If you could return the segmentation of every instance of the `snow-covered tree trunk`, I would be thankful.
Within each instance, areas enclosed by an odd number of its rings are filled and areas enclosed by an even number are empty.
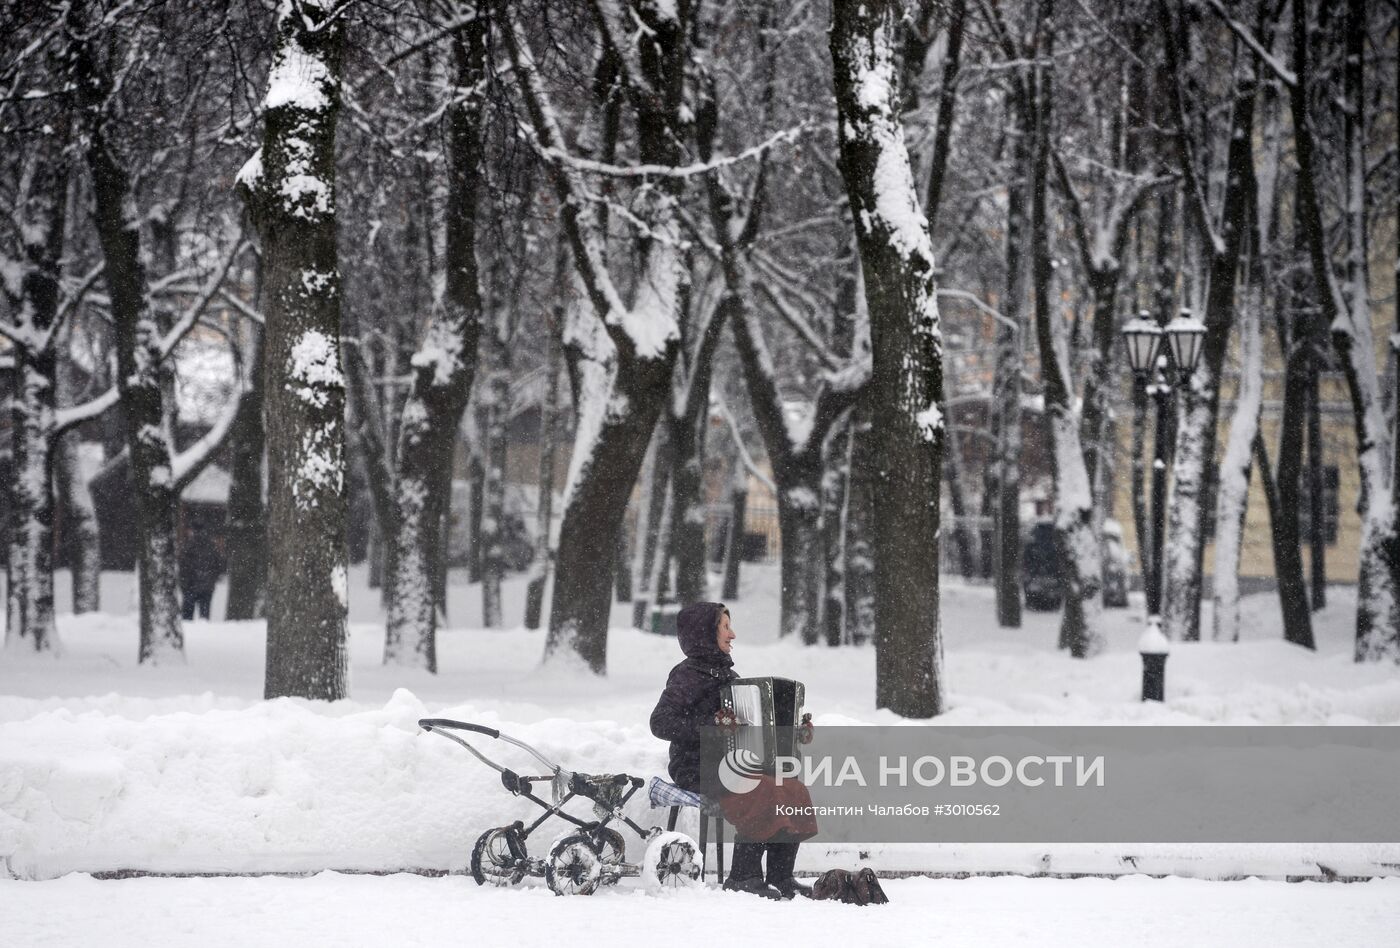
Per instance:
[[[504,543],[505,493],[505,475],[508,425],[510,413],[511,347],[504,314],[496,314],[497,323],[492,334],[491,358],[483,398],[486,417],[484,428],[486,463],[486,476],[483,491],[483,518],[481,539],[483,627],[498,628],[503,624],[501,586],[506,567]]]
[[[1239,571],[1254,443],[1258,432],[1263,390],[1262,348],[1260,326],[1263,288],[1256,286],[1245,302],[1241,323],[1240,379],[1225,452],[1220,465],[1216,528],[1213,638],[1217,641],[1238,641],[1240,624]]]
[[[59,145],[38,154],[17,223],[24,253],[18,296],[8,299],[15,319],[9,347],[14,364],[10,402],[12,479],[9,486],[10,526],[8,561],[6,646],[44,652],[61,652],[54,621],[53,560],[54,493],[52,453],[56,437],[57,349],[45,339],[53,328],[58,309],[68,187],[67,161],[59,156]],[[5,283],[7,297],[13,290],[8,278]]]
[[[684,188],[683,178],[664,176],[653,186],[640,211],[650,235],[630,303],[625,302],[606,262],[606,237],[584,205],[584,188],[522,26],[512,19],[505,30],[506,43],[525,103],[534,143],[545,152],[576,270],[593,311],[576,320],[566,344],[576,368],[578,421],[558,548],[546,657],[571,651],[595,673],[605,674],[615,542],[658,415],[666,401],[679,346],[682,289],[686,278],[677,205]],[[638,160],[647,166],[677,167],[681,162],[688,110],[684,100],[690,44],[689,9],[633,0],[624,9],[600,3],[595,9],[600,25],[616,48],[627,83],[633,85]]]
[[[477,221],[485,109],[482,83],[486,73],[488,22],[480,17],[461,28],[452,40],[456,85],[467,92],[449,108],[448,194],[444,262],[446,276],[440,309],[435,309],[419,348],[410,360],[412,378],[397,437],[389,526],[386,586],[389,600],[386,622],[385,664],[416,665],[436,673],[436,633],[444,550],[442,529],[450,503],[453,449],[475,374],[482,313],[482,304],[476,255]]]
[[[897,107],[896,70],[893,46],[898,10],[889,0],[835,0],[830,38],[838,118],[839,165],[846,187],[864,273],[872,346],[872,373],[867,399],[876,420],[871,436],[879,466],[874,496],[876,611],[876,705],[906,717],[931,717],[943,711],[942,642],[940,633],[938,548],[942,442],[944,438],[941,341],[933,255],[926,221],[921,211]]]
[[[266,522],[263,496],[265,432],[263,413],[264,396],[263,335],[261,328],[255,328],[251,359],[251,385],[230,436],[231,461],[227,521],[228,593],[225,620],[248,620],[260,618],[264,615],[267,572]]]
[[[1059,644],[1077,658],[1092,657],[1103,650],[1101,545],[1095,523],[1092,487],[1081,440],[1081,420],[1074,407],[1064,319],[1051,301],[1052,264],[1047,209],[1051,79],[1047,69],[1038,66],[1033,76],[1030,113],[1033,136],[1030,190],[1031,204],[1032,290],[1035,328],[1040,360],[1045,408],[1048,418],[1053,461],[1055,528],[1061,555],[1060,574],[1064,584],[1064,606]]]
[[[1371,320],[1366,273],[1366,206],[1364,138],[1365,120],[1363,89],[1365,41],[1365,4],[1348,0],[1344,78],[1344,229],[1348,254],[1345,270],[1349,291],[1344,299],[1333,268],[1322,210],[1316,131],[1310,113],[1311,80],[1310,5],[1300,0],[1292,5],[1292,74],[1289,88],[1297,166],[1296,224],[1305,238],[1323,323],[1327,325],[1351,396],[1361,486],[1358,508],[1361,518],[1355,660],[1400,660],[1400,527],[1393,490],[1390,433],[1385,423]]]
[[[1167,542],[1163,553],[1163,628],[1169,639],[1199,641],[1205,519],[1214,512],[1207,505],[1215,457],[1219,395],[1224,361],[1235,316],[1235,285],[1244,239],[1249,229],[1248,203],[1254,197],[1252,140],[1256,82],[1251,66],[1240,66],[1233,93],[1231,131],[1226,157],[1223,201],[1218,221],[1199,176],[1185,115],[1184,61],[1188,33],[1173,23],[1164,3],[1159,8],[1171,78],[1180,162],[1187,183],[1188,201],[1209,262],[1204,320],[1206,330],[1201,358],[1186,394],[1177,436]]]
[[[279,11],[268,91],[264,101],[266,124],[262,147],[238,174],[262,244],[268,474],[268,565],[265,697],[294,696],[330,700],[346,697],[347,548],[346,536],[345,382],[340,359],[341,310],[336,235],[335,137],[341,94],[343,11],[333,0],[288,0]]]
[[[1357,661],[1400,661],[1400,516],[1394,491],[1392,456],[1377,363],[1369,298],[1366,125],[1364,75],[1367,29],[1366,6],[1363,0],[1348,0],[1346,14],[1346,51],[1344,71],[1345,225],[1347,254],[1343,303],[1330,321],[1334,348],[1339,356],[1353,404],[1361,478],[1360,512],[1362,520],[1357,625],[1354,655]],[[1298,70],[1300,84],[1305,70]]]
[[[162,388],[163,337],[149,298],[138,224],[133,218],[134,203],[129,175],[105,134],[103,106],[111,87],[110,78],[100,73],[86,45],[77,46],[88,117],[86,157],[91,171],[97,230],[105,262],[104,276],[109,292],[117,358],[117,386],[120,391],[136,511],[140,627],[139,662],[184,661],[183,635],[180,621],[175,533],[178,501],[172,474],[172,446]]]

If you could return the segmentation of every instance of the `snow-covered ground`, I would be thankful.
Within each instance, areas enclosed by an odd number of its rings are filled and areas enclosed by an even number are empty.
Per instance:
[[[1375,933],[1400,921],[1400,879],[1343,884],[1213,880],[1248,876],[1392,875],[1400,871],[1400,846],[1177,846],[893,845],[863,848],[864,863],[885,871],[1164,874],[1199,878],[892,880],[888,907],[776,906],[705,891],[652,896],[632,880],[590,899],[556,900],[536,884],[507,891],[479,890],[464,877],[314,875],[307,878],[94,880],[71,872],[269,872],[461,870],[479,832],[539,812],[503,791],[496,775],[453,744],[418,730],[420,716],[446,716],[500,727],[577,771],[664,774],[666,746],[649,735],[646,722],[669,667],[680,658],[673,640],[628,629],[630,606],[616,606],[606,680],[561,663],[541,668],[542,634],[518,629],[524,582],[506,584],[506,630],[479,630],[479,587],[453,583],[439,649],[440,675],[382,666],[377,593],[352,576],[351,699],[334,704],[261,700],[264,632],[261,623],[188,623],[186,665],[139,668],[130,576],[104,576],[104,615],[60,618],[62,659],[0,653],[0,875],[23,881],[0,881],[0,944],[74,943],[100,923],[106,943],[446,943],[470,928],[489,942],[539,943],[609,923],[625,908],[627,936],[673,933],[678,920],[725,917],[714,938],[782,933],[818,944],[904,943],[919,931],[948,943],[1261,943],[1375,943]],[[1316,654],[1283,644],[1273,596],[1245,598],[1242,643],[1174,645],[1163,705],[1138,702],[1140,609],[1110,611],[1109,651],[1092,661],[1074,661],[1056,649],[1057,615],[1028,613],[1023,630],[997,629],[988,588],[947,585],[943,612],[951,724],[1400,724],[1400,675],[1393,666],[1353,664],[1350,657],[1353,596],[1336,587],[1319,622]],[[741,598],[732,604],[739,671],[801,678],[818,725],[906,722],[873,708],[874,660],[870,650],[809,648],[777,639],[776,571],[747,569]],[[862,852],[808,845],[798,870],[861,864]],[[665,820],[638,799],[629,814],[645,826]]]
[[[109,948],[187,945],[205,948],[352,946],[619,944],[623,945],[882,946],[929,945],[977,948],[1008,945],[1172,948],[1176,946],[1376,946],[1392,943],[1400,911],[1400,879],[1347,884],[1130,878],[1073,880],[1004,878],[954,880],[898,879],[885,883],[889,904],[864,908],[831,903],[775,903],[711,890],[647,895],[628,889],[588,898],[557,899],[541,886],[507,890],[480,888],[465,877],[351,876],[326,873],[311,878],[137,879],[115,882],[73,876],[47,883],[0,882],[0,934],[8,945],[33,947],[101,944]]]

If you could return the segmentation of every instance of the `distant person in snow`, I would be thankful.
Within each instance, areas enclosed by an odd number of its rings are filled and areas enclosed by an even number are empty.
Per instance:
[[[200,618],[210,619],[212,597],[216,584],[224,569],[223,559],[213,539],[201,525],[196,524],[187,536],[180,556],[179,574],[182,597],[182,615],[184,620],[193,620],[197,608]]]
[[[727,608],[722,603],[695,603],[685,607],[677,617],[678,640],[686,659],[671,670],[664,690],[649,720],[654,736],[670,742],[669,773],[676,786],[707,796],[719,803],[740,837],[764,842],[736,841],[725,889],[774,898],[792,899],[795,895],[811,896],[811,887],[799,883],[792,877],[800,841],[818,831],[812,816],[778,817],[772,802],[786,802],[756,791],[742,796],[724,793],[715,780],[707,780],[701,773],[701,727],[727,723],[720,714],[722,685],[737,677],[730,654],[735,637]],[[803,785],[787,780],[781,789],[768,784],[768,792],[788,796],[798,792],[810,804]],[[767,853],[766,880],[761,862]]]

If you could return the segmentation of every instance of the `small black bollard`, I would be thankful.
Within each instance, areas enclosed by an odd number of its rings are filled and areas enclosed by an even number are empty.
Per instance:
[[[1160,621],[1156,616],[1149,616],[1145,630],[1138,643],[1142,664],[1142,682],[1141,701],[1164,701],[1165,664],[1170,650],[1169,642],[1161,630]]]
[[[1156,654],[1142,653],[1142,701],[1164,701],[1164,682],[1166,654]]]

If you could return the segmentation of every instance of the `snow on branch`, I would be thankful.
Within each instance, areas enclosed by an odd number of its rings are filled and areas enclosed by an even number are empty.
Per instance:
[[[1269,52],[1259,41],[1246,26],[1233,18],[1219,0],[1206,0],[1211,9],[1242,42],[1251,49],[1259,60],[1286,86],[1291,88],[1297,85],[1297,76],[1284,65],[1282,61]]]
[[[197,322],[210,302],[218,293],[234,261],[241,252],[249,246],[240,233],[238,238],[231,242],[231,248],[220,266],[216,267],[194,301],[174,324],[160,342],[159,353],[162,359],[167,358],[183,338]]]
[[[805,120],[797,125],[778,131],[765,140],[738,153],[680,166],[655,165],[649,164],[623,166],[583,158],[556,147],[542,147],[538,149],[543,157],[568,165],[578,171],[619,178],[687,178],[710,173],[747,161],[762,157],[766,152],[780,144],[793,142],[815,126],[811,120]]]
[[[55,434],[61,434],[76,426],[101,415],[120,401],[120,392],[117,386],[113,385],[100,395],[82,404],[64,409],[60,409],[55,412],[54,430]]]
[[[248,392],[245,388],[232,396],[215,424],[200,438],[172,459],[172,475],[175,492],[179,493],[192,482],[207,465],[229,436]]]
[[[734,443],[739,454],[741,462],[750,475],[760,482],[776,497],[778,493],[775,483],[759,468],[750,454],[745,444],[737,422],[723,398],[715,394],[714,400],[719,412],[728,425]]]

